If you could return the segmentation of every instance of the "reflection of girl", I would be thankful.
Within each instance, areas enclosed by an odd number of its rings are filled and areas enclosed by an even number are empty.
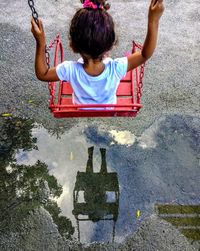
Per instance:
[[[116,104],[116,91],[120,81],[127,72],[142,64],[151,57],[156,47],[159,21],[164,9],[163,0],[151,0],[148,17],[148,28],[146,38],[141,52],[136,52],[127,57],[124,57],[116,59],[106,58],[108,52],[112,49],[116,42],[116,39],[113,20],[104,7],[101,0],[85,0],[82,8],[77,11],[72,19],[70,27],[70,45],[74,52],[80,54],[82,58],[82,61],[66,61],[56,67],[50,68],[48,69],[45,58],[45,35],[41,19],[38,26],[32,18],[32,32],[36,40],[36,49],[35,68],[36,76],[43,81],[55,81],[62,80],[70,82],[74,92],[74,102],[78,104]]]
[[[99,187],[100,181],[99,179],[102,179],[102,176],[97,176],[95,180],[92,176],[89,175],[93,173],[93,153],[94,147],[90,147],[89,149],[88,147],[88,159],[86,169],[86,173],[88,173],[88,178],[90,186],[87,186],[87,188],[84,192],[84,196],[85,202],[89,204],[92,210],[91,211],[89,215],[88,215],[91,220],[96,221],[97,221],[103,217],[104,212],[99,209],[98,205],[101,205],[105,203],[107,198],[106,193],[104,187],[100,186]],[[101,156],[101,166],[100,173],[102,174],[106,174],[107,172],[106,157],[106,149],[102,148],[100,148]]]
[[[99,179],[102,179],[102,176],[96,176],[100,178],[98,179],[99,178],[94,179],[88,175],[88,179],[92,185],[90,187],[88,186],[84,194],[85,201],[89,203],[102,203],[106,201],[106,195],[103,187],[99,186]],[[89,149],[88,147],[88,159],[86,169],[86,173],[91,174],[93,173],[93,153],[94,147],[90,147]],[[107,173],[106,156],[106,149],[100,148],[101,156],[101,167],[100,172],[101,174],[105,174]]]
[[[90,147],[89,149],[88,147],[88,159],[86,169],[86,173],[91,173],[89,172],[93,173],[93,153],[94,147]],[[100,148],[101,158],[101,166],[100,173],[105,174],[103,173],[107,173],[107,169],[106,156],[106,149],[104,148]]]

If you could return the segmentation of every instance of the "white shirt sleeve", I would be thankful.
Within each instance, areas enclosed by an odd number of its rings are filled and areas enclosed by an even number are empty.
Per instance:
[[[126,75],[128,67],[128,61],[127,57],[121,57],[123,58],[118,58],[114,60],[115,64],[115,70],[119,78],[121,79]]]
[[[57,65],[56,70],[56,74],[57,72],[58,78],[62,81],[68,81],[69,83],[72,69],[71,64],[72,66],[73,61],[65,61],[62,63]]]

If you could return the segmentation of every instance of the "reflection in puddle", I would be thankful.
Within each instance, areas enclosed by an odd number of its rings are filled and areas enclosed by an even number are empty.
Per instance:
[[[80,231],[79,222],[84,221],[88,221],[97,222],[101,220],[106,221],[113,221],[113,231],[112,240],[114,243],[115,228],[115,224],[117,220],[118,216],[119,198],[119,185],[117,176],[117,172],[108,173],[107,169],[106,156],[106,149],[100,147],[101,159],[101,163],[100,172],[94,173],[93,166],[93,153],[94,147],[90,147],[88,150],[88,159],[86,168],[86,172],[77,172],[76,181],[73,193],[73,202],[74,206],[73,213],[77,220],[78,232],[78,239],[80,242]]]
[[[183,205],[163,204],[157,204],[155,208],[159,216],[165,220],[178,228],[185,236],[193,241],[200,241],[200,205]]]
[[[30,165],[20,164],[15,159],[17,152],[21,151],[21,159],[25,158],[25,152],[28,153],[34,149],[38,149],[37,144],[37,138],[33,137],[32,136],[31,132],[34,127],[33,121],[15,118],[13,119],[5,119],[1,121],[1,133],[0,138],[1,142],[0,149],[1,154],[0,157],[0,174],[1,172],[0,180],[0,214],[1,230],[13,232],[13,225],[17,225],[20,224],[21,219],[27,217],[30,211],[42,206],[50,213],[55,223],[57,224],[60,234],[70,239],[74,231],[71,221],[67,218],[59,215],[61,211],[54,199],[60,196],[62,192],[62,187],[58,184],[57,180],[54,176],[49,174],[48,167],[45,162],[38,160],[35,161],[35,163]]]
[[[83,243],[97,241],[111,242],[113,240],[121,242],[138,228],[143,220],[154,213],[155,204],[173,207],[180,204],[184,207],[196,206],[199,211],[200,198],[200,188],[199,184],[200,176],[199,160],[200,144],[199,119],[190,117],[185,118],[173,116],[161,120],[143,132],[142,136],[137,138],[133,135],[135,140],[129,141],[129,133],[121,134],[123,138],[119,144],[118,134],[112,134],[107,131],[100,131],[94,127],[75,127],[57,137],[32,121],[18,118],[0,118],[0,169],[1,173],[0,180],[0,219],[1,223],[0,230],[9,232],[33,209],[43,207],[50,213],[59,230],[60,234],[69,239],[79,239]],[[179,216],[180,212],[170,213],[162,211],[159,206],[158,215],[180,229],[189,239],[199,240],[199,213],[193,218],[183,219]],[[197,235],[187,234],[189,225],[196,231]],[[58,127],[55,132],[59,134]]]

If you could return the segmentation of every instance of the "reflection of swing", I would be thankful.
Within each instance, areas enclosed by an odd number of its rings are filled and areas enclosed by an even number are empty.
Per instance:
[[[128,72],[125,77],[121,81],[117,91],[117,104],[91,104],[83,105],[85,104],[77,105],[73,104],[72,99],[72,89],[70,83],[61,81],[59,83],[58,89],[58,93],[56,93],[56,82],[49,83],[49,89],[50,95],[49,108],[50,110],[56,118],[73,117],[110,117],[114,116],[135,117],[139,111],[142,106],[140,102],[140,99],[142,95],[142,88],[143,84],[142,82],[144,74],[144,64],[139,67],[133,70]],[[49,65],[49,51],[55,44],[54,66],[57,66],[58,63],[64,61],[64,56],[63,47],[59,35],[57,35],[53,42],[46,48],[47,62]],[[28,0],[29,5],[32,11],[33,18],[37,21],[38,19],[38,15],[35,9],[33,0]],[[135,52],[138,48],[140,51],[141,46],[133,42],[132,52]],[[81,109],[83,108],[91,108],[89,109]]]
[[[102,220],[113,220],[113,240],[114,242],[115,229],[115,225],[118,217],[119,197],[119,185],[117,175],[117,173],[107,173],[107,170],[105,156],[106,152],[105,149],[100,149],[102,157],[102,162],[101,169],[99,173],[94,173],[93,168],[92,161],[93,147],[88,149],[89,156],[86,169],[86,172],[78,172],[77,174],[76,181],[73,193],[73,198],[74,208],[72,212],[77,220],[78,234],[78,238],[80,242],[80,236],[79,221],[91,221],[96,222]],[[112,193],[113,197],[111,202],[107,200],[108,193]],[[84,202],[80,200],[81,192],[84,197]]]

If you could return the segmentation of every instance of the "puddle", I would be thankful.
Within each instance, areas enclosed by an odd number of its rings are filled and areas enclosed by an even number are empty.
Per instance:
[[[156,214],[176,227],[191,241],[200,241],[200,188],[199,184],[200,176],[200,145],[199,118],[173,116],[163,118],[155,123],[138,137],[127,131],[123,132],[100,130],[96,127],[74,127],[67,131],[62,128],[49,132],[44,128],[33,121],[20,118],[0,118],[0,167],[1,171],[0,186],[0,208],[1,232],[8,230],[11,225],[19,221],[28,214],[30,210],[43,206],[51,215],[61,235],[73,240],[79,240],[83,243],[100,242],[113,242],[121,243],[126,237],[135,232],[144,220],[152,214]]]

